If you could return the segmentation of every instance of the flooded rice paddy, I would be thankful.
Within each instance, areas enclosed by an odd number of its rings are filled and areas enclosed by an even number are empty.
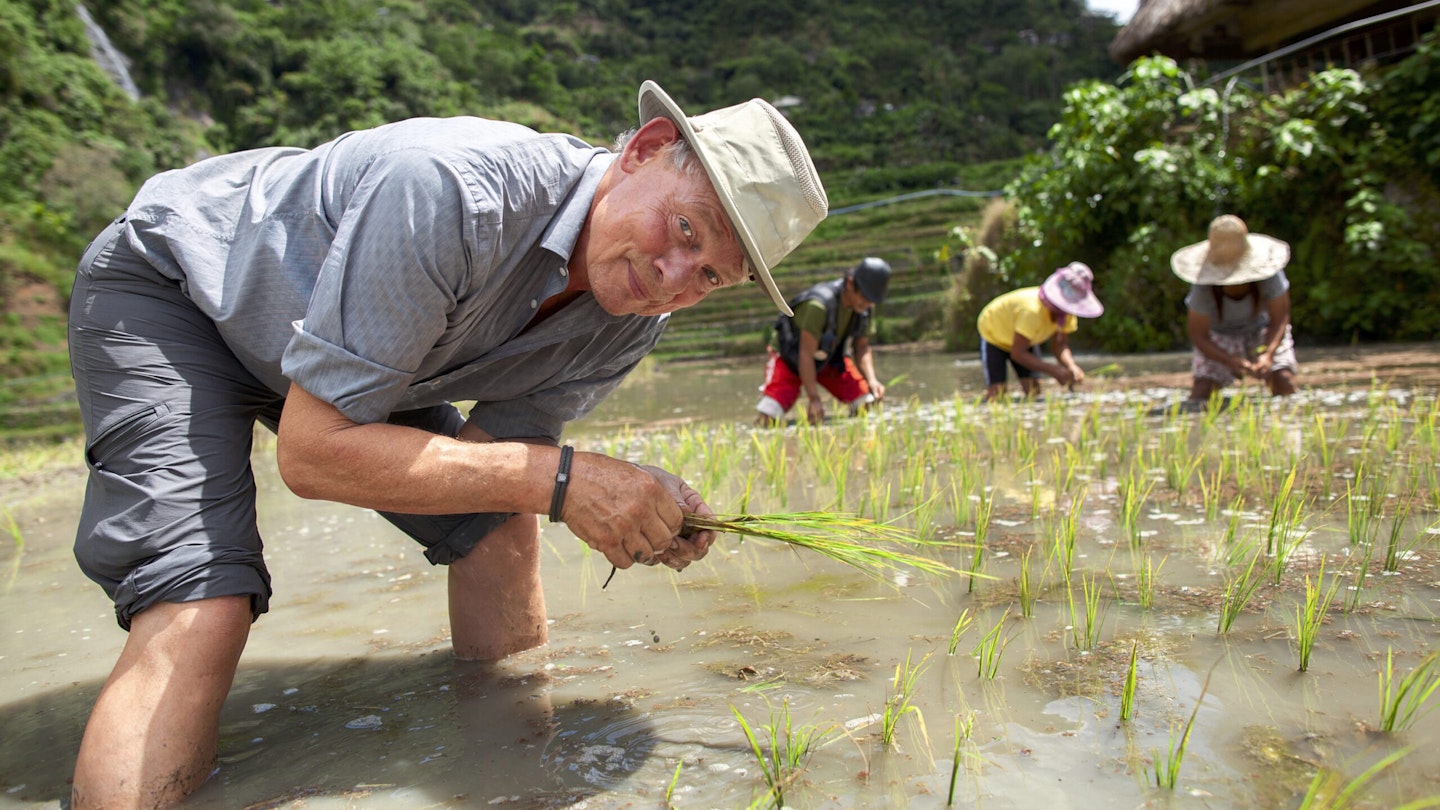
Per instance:
[[[1033,403],[976,404],[978,371],[948,355],[882,356],[881,375],[895,381],[883,412],[815,427],[755,430],[748,426],[760,370],[747,366],[689,366],[641,374],[568,436],[577,446],[677,470],[721,513],[847,512],[903,526],[933,544],[924,552],[962,572],[943,578],[897,569],[880,582],[812,553],[764,540],[724,537],[707,558],[682,573],[645,568],[621,572],[602,590],[611,568],[560,525],[543,525],[546,591],[552,620],[550,644],[491,666],[458,664],[449,657],[444,575],[384,521],[363,510],[295,499],[279,482],[270,450],[257,450],[261,527],[276,591],[271,610],[255,627],[223,717],[220,770],[187,806],[203,808],[697,807],[1269,808],[1393,808],[1440,797],[1440,671],[1440,407],[1434,386],[1361,379],[1307,390],[1285,403],[1241,396],[1228,409],[1188,415],[1162,411],[1184,394],[1184,355],[1122,359],[1123,374]],[[104,595],[77,572],[69,553],[82,481],[73,473],[4,498],[12,519],[0,565],[0,808],[62,805],[85,716],[123,641]],[[1082,358],[1091,369],[1114,358]]]

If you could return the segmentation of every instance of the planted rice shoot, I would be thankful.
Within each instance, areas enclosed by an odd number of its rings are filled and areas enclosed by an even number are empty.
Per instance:
[[[1171,740],[1166,752],[1154,751],[1154,775],[1156,787],[1173,791],[1178,783],[1178,776],[1200,706],[1208,689],[1210,675],[1207,676],[1190,715],[1177,739],[1172,729]]]
[[[1387,652],[1384,669],[1380,671],[1378,680],[1380,711],[1379,729],[1385,732],[1398,732],[1406,730],[1435,708],[1430,702],[1440,688],[1440,651],[1429,653],[1406,675],[1397,679],[1394,670],[1393,648],[1387,648]]]
[[[777,810],[786,806],[784,792],[800,775],[813,752],[833,730],[833,726],[823,728],[807,725],[796,728],[792,724],[787,700],[778,715],[772,710],[770,723],[760,728],[768,739],[768,746],[762,747],[760,740],[741,712],[732,705],[730,707],[750,745],[751,751],[768,788],[765,798]]]
[[[1126,675],[1122,689],[1121,698],[1120,720],[1125,723],[1133,719],[1135,712],[1135,699],[1138,682],[1138,641],[1132,643],[1132,647],[1128,662]]]
[[[964,743],[970,740],[973,735],[975,715],[972,711],[963,722],[958,714],[955,719],[955,744],[952,756],[952,768],[947,796],[946,806],[953,806],[955,793],[962,756],[962,751]]]
[[[1307,791],[1297,810],[1346,810],[1353,807],[1360,791],[1376,777],[1408,755],[1412,749],[1406,747],[1389,753],[1352,779],[1345,781],[1343,775],[1330,768],[1320,768],[1310,782]],[[1429,796],[1405,803],[1393,810],[1417,810],[1421,808],[1440,807],[1440,796]]]
[[[1072,638],[1078,650],[1091,650],[1098,644],[1100,631],[1103,624],[1104,613],[1100,608],[1101,587],[1093,574],[1087,573],[1081,577],[1082,612],[1076,608],[1074,588],[1067,589],[1069,603]]]
[[[923,716],[918,706],[914,704],[915,688],[929,658],[929,653],[916,664],[911,666],[911,654],[907,650],[907,657],[903,665],[897,664],[890,688],[881,717],[881,743],[887,747],[894,744],[895,731],[900,720],[908,714],[915,714],[923,732],[924,728]]]
[[[1004,626],[1009,617],[1008,609],[974,648],[971,653],[977,656],[978,662],[977,676],[992,681],[997,675],[1004,650],[1014,637],[1004,635]]]
[[[1162,558],[1157,565],[1150,554],[1146,554],[1143,565],[1137,568],[1138,600],[1142,610],[1149,611],[1154,607],[1157,580],[1161,569],[1168,558]]]
[[[1260,572],[1257,571],[1257,564],[1263,556],[1263,551],[1256,549],[1250,556],[1249,563],[1240,575],[1226,574],[1226,583],[1222,596],[1218,619],[1218,632],[1223,635],[1230,632],[1235,620],[1244,609],[1261,582]]]
[[[1384,555],[1383,570],[1387,572],[1394,572],[1399,570],[1400,561],[1407,556],[1420,539],[1421,535],[1417,534],[1407,543],[1402,538],[1410,516],[1410,504],[1408,499],[1392,519]]]
[[[1034,586],[1031,575],[1031,557],[1032,551],[1027,548],[1020,557],[1020,570],[1018,578],[1018,597],[1022,616],[1026,618],[1032,618],[1033,614],[1035,601]]]
[[[965,608],[960,614],[952,629],[948,646],[947,654],[953,656],[957,649],[959,640],[972,624],[973,619],[968,608]]]
[[[823,512],[797,512],[765,515],[701,515],[687,512],[682,523],[682,535],[704,530],[781,542],[795,548],[809,550],[850,566],[879,581],[891,581],[895,573],[908,567],[930,575],[946,576],[962,572],[934,559],[916,552],[935,547],[903,529],[852,515]]]
[[[1308,574],[1305,578],[1305,595],[1304,604],[1296,606],[1296,634],[1299,662],[1298,670],[1304,672],[1308,670],[1310,659],[1319,630],[1338,590],[1340,579],[1333,576],[1328,588],[1324,588],[1325,558],[1322,558],[1313,584]]]
[[[1352,558],[1355,562],[1350,598],[1347,605],[1347,609],[1352,612],[1360,607],[1365,586],[1373,559],[1374,552],[1373,539],[1356,547],[1352,551]]]

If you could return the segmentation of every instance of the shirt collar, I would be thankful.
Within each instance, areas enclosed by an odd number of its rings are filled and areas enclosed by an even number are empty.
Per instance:
[[[569,196],[564,200],[541,238],[540,246],[559,256],[568,263],[580,233],[584,225],[601,179],[617,157],[614,153],[597,151]]]

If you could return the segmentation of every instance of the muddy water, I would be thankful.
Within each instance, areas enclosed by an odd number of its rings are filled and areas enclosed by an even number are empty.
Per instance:
[[[1154,500],[1139,526],[1159,573],[1153,609],[1140,606],[1136,578],[1143,563],[1121,536],[1117,469],[1085,468],[1092,480],[1077,534],[1073,593],[1087,575],[1103,585],[1094,644],[1080,643],[1067,589],[1043,562],[1055,534],[1053,509],[1027,488],[1021,466],[1001,459],[974,472],[997,495],[981,582],[902,575],[882,584],[815,556],[727,536],[708,558],[680,575],[659,568],[622,572],[602,591],[609,567],[560,526],[544,526],[546,592],[552,620],[550,645],[491,667],[455,664],[448,655],[444,575],[383,521],[361,510],[297,500],[278,483],[270,451],[256,453],[261,523],[277,597],[254,630],[223,718],[220,768],[188,806],[204,808],[665,807],[744,807],[763,793],[764,776],[735,712],[768,744],[767,727],[822,734],[784,798],[790,807],[944,807],[952,794],[957,805],[1001,808],[1182,807],[1295,807],[1321,764],[1345,781],[1407,745],[1411,753],[1372,782],[1361,806],[1387,807],[1440,792],[1440,724],[1432,714],[1401,735],[1377,734],[1377,674],[1389,649],[1404,673],[1440,642],[1440,574],[1434,542],[1419,543],[1397,576],[1372,575],[1355,611],[1331,611],[1306,674],[1295,671],[1294,590],[1262,593],[1223,636],[1215,631],[1228,515],[1207,516],[1200,504]],[[0,557],[0,807],[56,806],[63,798],[85,715],[123,640],[102,594],[78,574],[68,553],[80,485],[63,476],[41,493],[6,502],[24,542]],[[656,463],[689,438],[652,442],[636,425],[666,423],[723,441],[746,442],[758,373],[746,365],[640,375],[570,434],[580,447],[635,452]],[[928,442],[989,417],[969,403],[979,372],[949,356],[895,356],[882,360],[893,403],[866,430],[926,433]],[[1179,389],[1109,391],[1102,385],[1067,400],[1069,414],[1096,407],[1143,421],[1144,406],[1179,397]],[[1325,391],[1275,414],[1278,441],[1302,442],[1315,410],[1359,408],[1357,397]],[[1347,548],[1343,509],[1310,516],[1296,562]],[[783,495],[754,495],[750,507],[761,512],[814,508],[822,498],[813,479],[794,473]],[[907,662],[919,673],[890,745],[879,740],[896,670]],[[1194,717],[1174,792],[1156,789],[1152,772]],[[1034,548],[1034,613],[1021,618],[1016,583],[1024,549]],[[974,648],[997,625],[1005,644],[993,678],[983,677]],[[1138,651],[1135,718],[1121,723],[1119,693],[1132,647]],[[950,564],[965,567],[967,528],[940,514],[936,532],[957,542]],[[741,487],[732,477],[707,496],[718,510],[734,512]],[[1262,529],[1270,515],[1252,503],[1234,520],[1242,532]],[[1161,356],[1126,363],[1183,371],[1184,356]],[[949,654],[953,629],[966,610],[972,622]],[[1436,516],[1416,513],[1417,534]],[[1019,407],[1038,422],[1045,406]],[[1401,400],[1435,392],[1396,391]]]

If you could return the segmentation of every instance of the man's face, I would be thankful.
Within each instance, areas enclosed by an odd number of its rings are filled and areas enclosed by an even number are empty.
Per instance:
[[[853,279],[847,279],[842,294],[842,303],[857,313],[864,313],[876,305],[862,294]]]
[[[631,168],[592,210],[586,255],[589,286],[598,303],[610,314],[659,315],[694,305],[712,291],[739,283],[746,278],[743,250],[705,173],[698,170],[689,175],[676,168],[667,155],[656,153]]]

